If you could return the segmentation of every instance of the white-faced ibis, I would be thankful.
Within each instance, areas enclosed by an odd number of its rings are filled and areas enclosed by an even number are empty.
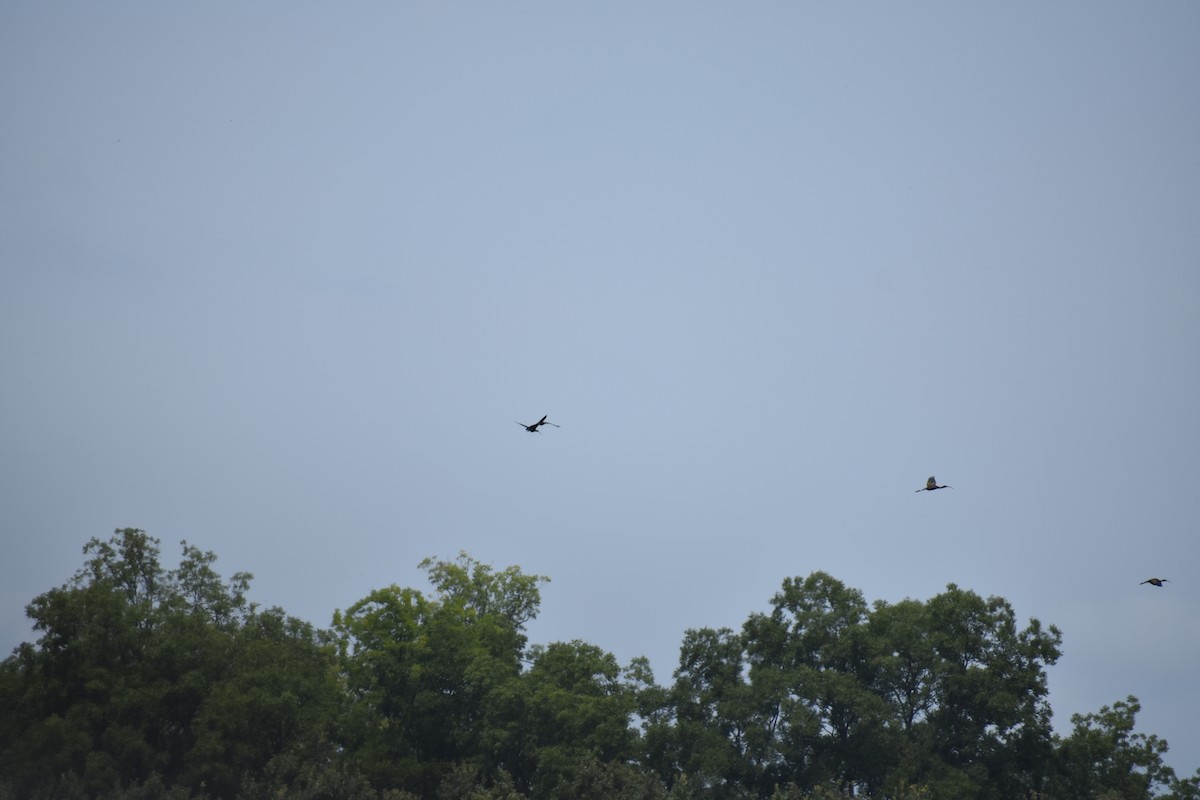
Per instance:
[[[953,487],[946,485],[938,485],[934,476],[930,476],[928,479],[925,487],[921,489],[915,490],[916,492],[925,491],[933,491],[938,489],[953,488]]]
[[[554,423],[549,423],[547,420],[548,415],[544,415],[539,421],[529,425],[515,421],[519,425],[529,432],[539,432],[538,427],[544,425],[550,425],[556,427],[562,427]]]
[[[1156,587],[1162,587],[1164,582],[1169,582],[1168,579],[1155,578],[1151,578],[1142,582],[1138,585],[1150,584]]]

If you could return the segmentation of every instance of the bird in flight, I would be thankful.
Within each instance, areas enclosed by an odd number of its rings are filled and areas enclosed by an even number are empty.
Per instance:
[[[925,487],[921,489],[915,490],[916,492],[925,491],[933,491],[938,489],[953,488],[953,487],[946,485],[938,485],[934,476],[930,476],[928,479]]]
[[[1169,582],[1168,579],[1155,578],[1151,578],[1142,582],[1138,585],[1150,584],[1156,587],[1162,587],[1164,582]]]
[[[538,427],[544,425],[550,425],[554,427],[562,427],[554,423],[549,423],[547,420],[548,415],[544,415],[538,422],[528,425],[515,420],[516,424],[521,425],[527,432],[539,432]]]

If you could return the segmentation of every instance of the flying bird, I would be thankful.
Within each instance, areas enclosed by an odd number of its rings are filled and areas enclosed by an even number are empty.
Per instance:
[[[934,476],[930,476],[928,479],[925,487],[921,489],[915,490],[915,492],[926,491],[930,491],[947,488],[954,488],[947,485],[938,485]]]
[[[556,427],[562,427],[554,423],[549,423],[547,420],[548,415],[544,415],[539,421],[529,425],[516,421],[515,422],[529,432],[539,432],[538,427],[544,425],[550,425]]]
[[[1164,582],[1169,582],[1168,579],[1155,578],[1151,578],[1142,582],[1138,585],[1150,584],[1156,587],[1162,587]]]

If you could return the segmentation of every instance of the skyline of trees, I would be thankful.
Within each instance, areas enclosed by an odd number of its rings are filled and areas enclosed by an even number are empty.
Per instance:
[[[184,542],[178,568],[161,565],[158,540],[129,527],[84,545],[85,564],[67,582],[32,599],[26,610],[41,638],[18,646],[0,669],[0,798],[372,798],[440,800],[502,798],[830,798],[1200,798],[1200,773],[1183,779],[1163,762],[1167,742],[1136,730],[1137,698],[1129,697],[1073,719],[1069,735],[1053,732],[1045,669],[1060,658],[1062,633],[1034,618],[1022,623],[1008,602],[950,585],[930,599],[867,603],[862,593],[822,571],[785,579],[765,612],[751,613],[741,627],[686,630],[671,682],[660,686],[644,657],[623,666],[604,648],[581,640],[530,645],[524,628],[540,611],[542,576],[486,565],[461,552],[455,561],[422,561],[431,590],[385,586],[335,614],[328,630],[246,600],[252,576],[241,571],[224,581],[214,568],[216,555]]]

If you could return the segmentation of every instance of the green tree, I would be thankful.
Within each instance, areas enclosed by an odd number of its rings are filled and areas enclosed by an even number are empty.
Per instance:
[[[90,540],[83,551],[92,558],[65,584],[36,597],[25,609],[41,636],[36,644],[23,644],[4,665],[3,704],[6,710],[0,729],[0,772],[10,776],[18,793],[31,796],[51,790],[60,782],[76,783],[86,794],[109,790],[127,781],[145,779],[155,770],[171,768],[152,741],[147,741],[143,699],[137,696],[143,655],[153,644],[157,605],[166,590],[157,541],[134,529],[119,530],[109,541]]]
[[[453,769],[466,762],[489,778],[502,769],[514,775],[526,774],[525,736],[521,728],[525,695],[520,683],[521,661],[525,654],[524,624],[536,615],[540,602],[538,584],[546,578],[525,575],[513,566],[499,573],[461,553],[456,563],[428,559],[422,563],[437,593],[432,599],[417,591],[394,586],[379,590],[333,617],[351,702],[351,741],[362,769],[377,787],[403,788],[430,797]]]
[[[203,783],[222,796],[231,796],[245,776],[259,774],[273,758],[286,753],[329,754],[328,741],[341,705],[335,654],[331,644],[325,643],[310,624],[285,615],[281,608],[273,608],[250,614],[233,633],[224,649],[227,660],[224,670],[203,697],[191,724],[193,743],[185,757],[185,782],[194,786]]]
[[[1098,712],[1072,716],[1073,732],[1060,742],[1057,753],[1059,772],[1053,786],[1053,795],[1064,800],[1103,798],[1107,800],[1144,800],[1169,789],[1175,797],[1188,797],[1197,788],[1194,780],[1178,781],[1172,768],[1163,763],[1163,758],[1168,748],[1166,741],[1156,736],[1135,732],[1136,715],[1142,709],[1136,697],[1129,696],[1126,700],[1102,707]]]
[[[185,539],[182,543],[183,557],[178,568],[168,573],[169,597],[168,603],[176,610],[186,611],[221,628],[228,628],[244,620],[247,614],[254,612],[254,606],[247,603],[245,596],[253,576],[247,572],[236,572],[227,584],[213,568],[217,556],[211,551],[206,552],[188,544]]]
[[[234,796],[245,774],[261,770],[273,756],[298,746],[305,738],[320,739],[332,725],[338,701],[334,652],[312,628],[274,610],[258,614],[244,599],[251,576],[240,572],[227,585],[212,568],[216,556],[185,544],[180,568],[166,572],[159,563],[159,542],[138,529],[122,529],[107,541],[92,539],[83,549],[88,561],[66,584],[36,597],[26,609],[41,637],[36,644],[22,644],[0,669],[0,774],[8,776],[14,791],[22,797],[73,795],[98,797],[155,785],[170,790],[204,787],[223,796]]]
[[[528,728],[531,732],[534,768],[533,796],[549,798],[583,797],[566,787],[582,782],[582,775],[595,775],[613,765],[626,765],[636,753],[636,731],[631,727],[632,715],[637,703],[635,687],[624,681],[621,670],[614,656],[593,645],[578,640],[568,643],[559,642],[532,649],[532,666],[522,678],[527,687]],[[616,779],[615,773],[604,772],[609,778]]]
[[[1046,629],[1034,618],[1021,630],[1011,605],[1000,597],[985,598],[952,585],[926,603],[928,643],[935,657],[932,667],[932,704],[924,724],[924,762],[904,779],[930,785],[938,796],[1005,798],[1041,790],[1050,768],[1052,745],[1045,667],[1058,661],[1062,635],[1053,625]],[[937,785],[945,785],[945,791],[936,792]]]
[[[667,713],[646,727],[647,762],[673,789],[686,775],[690,794],[709,797],[769,796],[773,793],[832,792],[848,796],[899,796],[921,790],[936,798],[1011,797],[1041,790],[1050,769],[1052,751],[1044,667],[1057,659],[1060,636],[1056,629],[1043,630],[1036,619],[1021,629],[1010,606],[1000,598],[985,599],[952,586],[926,603],[908,600],[893,606],[878,602],[870,609],[860,593],[820,571],[803,578],[788,578],[771,601],[771,613],[753,613],[740,631],[701,629],[686,635]]]
[[[675,682],[668,696],[669,713],[656,715],[657,719],[646,727],[648,766],[674,791],[682,781],[689,796],[697,792],[716,798],[745,797],[761,779],[761,765],[756,763],[752,739],[762,729],[755,717],[751,688],[745,679],[742,639],[734,630],[703,628],[686,631],[680,650],[679,666],[674,673]]]
[[[888,736],[889,705],[871,689],[873,681],[872,642],[865,624],[869,610],[860,592],[818,570],[804,579],[788,578],[773,598],[771,614],[753,614],[743,628],[752,682],[767,686],[772,718],[777,718],[772,744],[782,768],[774,776],[774,786],[790,783],[802,788],[830,784],[848,793],[870,792],[881,784],[894,751]]]
[[[427,572],[430,582],[438,592],[438,601],[444,604],[455,604],[471,609],[479,616],[495,615],[506,620],[513,631],[521,635],[526,624],[537,616],[540,606],[540,584],[551,580],[545,576],[524,574],[515,564],[497,573],[492,566],[476,560],[461,551],[454,562],[442,561],[432,557],[423,560],[420,565]],[[525,640],[522,635],[515,641],[523,646]]]

